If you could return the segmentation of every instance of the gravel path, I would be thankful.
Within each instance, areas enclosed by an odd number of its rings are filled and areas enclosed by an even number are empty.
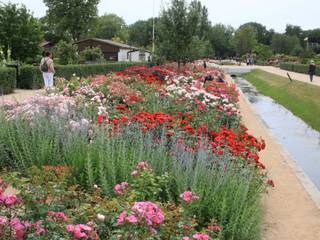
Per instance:
[[[3,101],[9,100],[16,101],[20,102],[26,100],[26,99],[36,95],[44,93],[44,91],[43,89],[37,90],[26,90],[16,89],[14,92],[14,93],[6,95],[0,96],[0,102]]]
[[[266,142],[266,148],[261,154],[261,158],[268,170],[271,177],[275,183],[275,188],[270,190],[263,200],[264,216],[263,233],[263,240],[320,240],[320,210],[305,189],[298,177],[296,170],[292,167],[291,160],[286,155],[281,145],[277,144],[267,127],[260,118],[242,94],[240,97],[240,110],[242,114],[244,124],[246,125],[254,136],[263,138]],[[229,76],[227,81],[232,81]]]
[[[320,77],[318,76],[314,76],[313,82],[310,82],[310,80],[309,75],[283,70],[282,69],[271,66],[220,66],[224,69],[227,68],[231,68],[250,69],[260,69],[265,71],[271,73],[284,77],[288,78],[287,74],[288,72],[292,79],[304,82],[315,85],[320,86]]]

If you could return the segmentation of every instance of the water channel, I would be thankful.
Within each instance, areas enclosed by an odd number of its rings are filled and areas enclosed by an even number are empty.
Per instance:
[[[259,94],[253,85],[239,76],[244,73],[251,70],[231,69],[225,70],[232,76],[236,84],[242,91],[250,102],[265,124],[270,130],[277,140],[285,149],[289,154],[290,158],[295,161],[297,165],[301,168],[317,188],[320,192],[320,133],[309,127],[304,121],[292,114],[289,110],[278,104],[271,98]]]

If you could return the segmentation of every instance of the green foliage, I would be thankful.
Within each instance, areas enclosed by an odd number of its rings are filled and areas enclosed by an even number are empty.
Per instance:
[[[55,65],[56,74],[54,75],[57,77],[61,77],[69,79],[75,74],[80,77],[85,77],[93,75],[106,74],[110,72],[116,72],[121,71],[131,66],[140,65],[139,63],[132,63],[120,62],[118,63],[96,64],[67,65]],[[41,73],[38,67],[30,66],[26,65],[21,67],[17,85],[19,88],[26,89],[35,89],[43,87],[43,78]]]
[[[151,19],[147,19],[149,20],[140,20],[129,26],[128,31],[128,37],[129,43],[135,46],[137,46],[147,48],[151,46],[152,44],[153,24],[153,20]],[[159,20],[157,17],[155,20],[155,29],[159,29]],[[157,31],[155,36],[158,40],[158,34]]]
[[[67,0],[63,1],[57,0],[44,0],[45,5],[48,9],[47,11],[48,21],[58,35],[64,35],[64,32],[71,37],[75,41],[79,40],[83,36],[87,34],[95,17],[97,16],[97,6],[100,0]]]
[[[194,46],[196,42],[202,41],[200,48],[208,50],[208,47],[203,47],[209,43],[206,42],[206,37],[209,33],[209,28],[210,24],[208,17],[207,9],[201,5],[200,1],[193,1],[188,6],[185,0],[172,0],[170,6],[162,11],[160,19],[159,32],[159,45],[158,49],[159,55],[164,57],[169,60],[177,61],[180,67],[180,62],[185,62],[195,58],[193,55],[195,51],[190,51]],[[210,55],[207,50],[205,55]]]
[[[26,8],[24,5],[19,5],[10,3],[5,5],[0,5],[0,46],[3,46],[4,53],[7,54],[9,48],[12,52],[12,57],[14,60],[27,61],[25,60],[32,61],[40,52],[39,46],[41,39],[41,35],[40,26],[38,22]]]
[[[299,64],[283,62],[281,63],[280,64],[280,68],[286,70],[300,73],[309,74],[309,64]],[[318,66],[316,70],[316,75],[320,76],[320,70]]]
[[[272,39],[271,47],[276,53],[291,54],[294,48],[301,45],[298,37],[296,36],[289,36],[282,34],[275,34]]]
[[[104,56],[102,51],[100,47],[92,48],[88,47],[80,53],[80,56],[82,61],[95,62],[103,62],[104,60]]]
[[[234,30],[231,26],[226,26],[222,24],[216,24],[211,28],[210,33],[209,40],[213,49],[215,56],[220,57],[226,57],[232,55],[233,52],[230,40],[231,41]]]
[[[256,55],[258,60],[264,60],[264,61],[269,59],[273,54],[273,53],[270,46],[261,44],[259,44],[254,48],[254,52]]]
[[[79,62],[79,59],[77,45],[73,45],[72,43],[68,43],[62,40],[55,46],[54,53],[55,55],[58,59],[60,64],[64,65],[71,64],[75,64]]]
[[[127,38],[125,28],[126,30],[126,25],[124,19],[120,17],[115,14],[105,14],[105,15],[97,17],[96,16],[95,22],[89,35],[96,38],[109,39],[111,40],[114,37],[119,37],[124,42]]]
[[[189,48],[188,57],[189,55],[188,60],[192,60],[191,61],[200,59],[206,57],[213,56],[214,54],[209,41],[207,40],[202,40],[197,36],[193,36]]]
[[[232,40],[232,45],[233,45],[238,56],[241,56],[250,52],[253,51],[254,47],[257,45],[256,34],[254,29],[250,26],[247,26],[240,28],[236,31],[233,39]]]
[[[258,44],[259,43],[265,45],[270,45],[272,37],[272,36],[274,33],[274,31],[272,30],[268,31],[265,26],[259,23],[254,22],[250,22],[245,24],[244,24],[239,27],[239,29],[244,28],[249,26],[253,28],[255,32]]]
[[[13,92],[16,87],[16,70],[11,68],[1,67],[0,68],[0,95],[11,93]]]

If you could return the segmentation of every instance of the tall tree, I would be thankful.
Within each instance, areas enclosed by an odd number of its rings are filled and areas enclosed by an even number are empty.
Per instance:
[[[160,38],[159,51],[161,55],[169,60],[177,61],[180,68],[180,63],[188,58],[188,52],[192,39],[192,32],[190,31],[190,27],[188,19],[188,7],[185,0],[171,0],[170,6],[162,11],[160,21]]]
[[[208,18],[208,11],[206,7],[202,5],[200,1],[198,0],[193,0],[190,4],[189,6],[188,19],[189,28],[193,36],[197,36],[201,39],[207,39],[208,37],[211,24]]]
[[[65,1],[57,0],[43,0],[48,9],[47,12],[48,18],[50,25],[54,27],[56,32],[61,34],[65,32],[70,35],[73,41],[79,40],[83,36],[87,34],[95,17],[97,16],[97,6],[100,0],[63,0]]]
[[[236,32],[233,39],[232,40],[232,45],[233,45],[238,56],[241,56],[252,51],[257,44],[256,35],[256,34],[254,30],[251,26],[247,26],[245,27],[239,28]]]
[[[257,42],[266,45],[270,45],[273,33],[273,30],[268,31],[266,27],[263,25],[259,23],[254,22],[251,22],[243,24],[239,28],[249,27],[248,26],[252,27],[255,32],[256,36]]]
[[[41,41],[41,34],[39,22],[35,19],[29,11],[24,5],[20,5],[14,4],[9,3],[0,7],[0,47],[1,45],[4,49],[5,54],[9,48],[12,52],[12,58],[16,60],[27,61],[32,61],[40,52],[39,45]]]
[[[272,39],[272,45],[271,43],[272,48],[276,53],[291,54],[294,49],[301,48],[299,38],[296,36],[290,36],[283,34],[275,34]]]
[[[95,20],[94,25],[90,34],[90,36],[100,38],[107,39],[111,39],[115,37],[119,37],[122,41],[126,41],[127,40],[126,31],[126,24],[123,18],[122,18],[115,14],[105,14],[105,15],[97,17]]]
[[[233,55],[232,47],[231,45],[231,41],[234,31],[234,29],[230,26],[226,26],[222,24],[216,24],[211,28],[210,33],[209,40],[213,49],[214,49],[215,55],[218,57],[225,57]]]
[[[146,20],[140,20],[129,26],[128,31],[129,35],[129,39],[128,40],[130,44],[135,45],[141,47],[147,48],[152,45],[153,24],[153,19],[150,19]],[[155,27],[156,31],[155,34],[155,38],[158,39],[159,20],[157,17],[155,20]]]

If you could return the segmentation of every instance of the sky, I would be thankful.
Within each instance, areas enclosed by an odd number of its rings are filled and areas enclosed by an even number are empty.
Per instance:
[[[232,26],[236,28],[244,23],[253,21],[261,23],[269,29],[274,29],[278,32],[284,32],[285,28],[287,24],[299,25],[304,29],[320,28],[320,18],[319,14],[320,6],[320,0],[199,0],[208,8],[210,21],[214,24],[221,23]],[[161,7],[165,7],[168,0],[100,0],[100,4],[98,6],[99,14],[110,13],[114,13],[124,18],[127,24],[131,24],[138,20],[144,20],[153,16],[153,1],[155,2],[155,17],[159,14]],[[21,3],[26,5],[36,17],[41,17],[45,15],[46,11],[46,7],[41,0],[0,0],[0,2],[6,3],[10,2],[15,3]]]

